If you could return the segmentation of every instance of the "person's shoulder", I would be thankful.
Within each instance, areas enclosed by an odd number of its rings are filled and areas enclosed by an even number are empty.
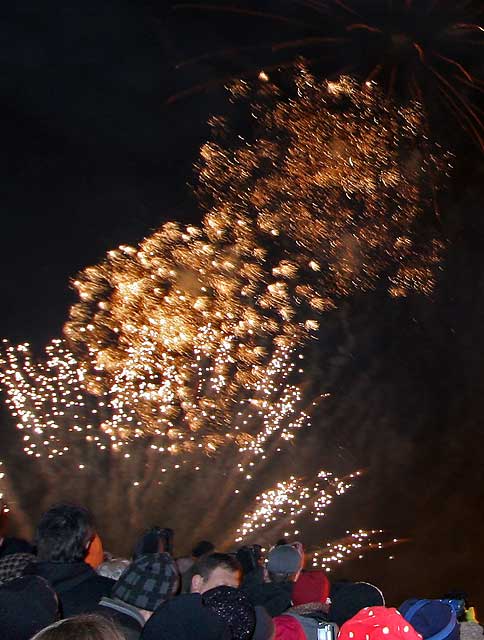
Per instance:
[[[104,596],[97,605],[93,612],[108,618],[119,624],[124,628],[136,629],[140,632],[144,625],[145,621],[142,615],[137,608],[121,601],[115,600],[108,596]]]
[[[106,595],[107,596],[111,594],[111,590],[116,581],[108,577],[99,574],[88,564],[82,563],[86,565],[82,567],[82,572],[78,571],[80,575],[84,575],[83,583],[85,583],[87,589],[94,589],[97,594],[102,596]]]
[[[13,554],[20,553],[33,553],[33,548],[31,544],[25,540],[20,538],[12,537],[5,537],[0,547],[0,557]]]
[[[91,580],[101,587],[103,587],[107,594],[110,594],[112,588],[116,581],[114,579],[101,575],[94,571],[93,570],[93,575],[91,578]]]

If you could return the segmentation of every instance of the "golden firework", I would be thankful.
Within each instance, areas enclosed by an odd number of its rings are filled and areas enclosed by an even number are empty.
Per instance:
[[[345,76],[337,82],[317,83],[302,64],[295,71],[291,96],[263,77],[253,85],[237,81],[230,92],[252,114],[253,130],[244,137],[233,134],[224,119],[213,119],[213,140],[202,147],[199,168],[199,195],[204,214],[200,228],[167,223],[136,248],[124,246],[110,252],[101,264],[84,270],[74,282],[81,300],[73,307],[64,332],[85,373],[85,387],[94,394],[106,394],[114,411],[105,428],[116,438],[133,437],[138,429],[170,438],[172,452],[203,446],[208,452],[229,439],[244,447],[251,441],[256,449],[262,433],[273,433],[264,421],[284,410],[286,395],[292,407],[300,400],[300,389],[290,383],[294,366],[290,357],[301,343],[316,331],[321,313],[334,307],[341,297],[373,288],[382,280],[393,297],[412,291],[428,293],[434,285],[435,271],[443,245],[439,240],[422,236],[420,230],[430,199],[434,174],[446,168],[446,154],[436,155],[421,130],[422,115],[417,105],[400,111],[387,102],[372,82],[362,88]],[[250,408],[269,402],[256,420]],[[129,425],[125,420],[126,410],[134,415]]]

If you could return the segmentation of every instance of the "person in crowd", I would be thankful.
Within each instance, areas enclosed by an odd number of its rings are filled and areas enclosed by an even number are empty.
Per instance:
[[[146,622],[158,606],[173,596],[178,589],[179,577],[177,568],[174,561],[168,553],[154,553],[140,556],[128,566],[113,587],[111,597],[102,597],[96,612],[112,619],[122,631],[126,640],[137,640]]]
[[[123,640],[122,635],[111,621],[101,616],[90,614],[83,614],[56,622],[45,628],[35,635],[31,640]]]
[[[202,558],[194,567],[191,585],[191,592],[202,594],[211,589],[222,586],[238,588],[240,584],[242,572],[241,565],[233,555],[215,552]]]
[[[0,585],[5,583],[13,579],[21,576],[28,565],[35,561],[36,557],[35,555],[28,553],[16,553],[12,554],[8,554],[0,559]]]
[[[475,618],[472,620],[465,620],[460,623],[460,640],[483,640],[484,631],[483,627],[479,624]]]
[[[252,586],[245,590],[253,605],[264,606],[271,617],[279,616],[292,606],[292,595],[294,583],[300,575],[302,560],[299,551],[291,545],[280,545],[273,548],[268,555],[267,567],[269,582]]]
[[[326,623],[334,628],[328,632],[336,639],[338,630],[337,624],[328,621],[330,583],[324,571],[315,570],[302,572],[294,585],[292,597],[294,606],[285,613],[294,617],[301,625],[304,631],[306,640],[318,640],[318,629],[320,624]]]
[[[96,568],[96,572],[100,575],[111,579],[116,581],[130,564],[130,562],[128,559],[120,558],[112,558],[106,560],[102,563]]]
[[[476,615],[476,609],[471,604],[468,599],[468,595],[463,589],[453,589],[442,596],[444,601],[451,605],[456,614],[457,620],[460,624],[460,640],[483,640],[483,627],[478,622]]]
[[[194,567],[196,563],[200,561],[206,556],[214,552],[216,547],[210,541],[202,540],[197,543],[192,550],[190,558],[178,558],[177,563],[181,576],[182,584],[181,589],[182,593],[188,593],[191,589],[191,583],[194,573]]]
[[[423,640],[459,640],[460,636],[460,629],[456,613],[450,603],[439,600],[419,599],[413,598],[405,601],[399,608],[400,613],[410,622],[413,627],[423,638]]]
[[[0,640],[29,640],[36,633],[46,626],[57,620],[59,616],[57,596],[47,581],[37,576],[23,576],[10,581],[0,587]]]
[[[318,613],[327,614],[330,602],[330,582],[325,572],[320,570],[313,570],[309,571],[302,571],[294,585],[292,596],[294,606],[293,610],[297,613],[305,614],[313,611]]]
[[[27,541],[20,538],[12,537],[7,536],[9,510],[4,502],[0,498],[0,559],[1,559],[10,554],[24,553],[33,553],[33,548]]]
[[[252,585],[261,584],[265,581],[265,575],[264,560],[262,552],[262,547],[259,545],[254,545],[250,546],[243,546],[237,551],[236,556],[242,567],[243,574],[242,581],[242,588],[249,589]]]
[[[255,628],[252,640],[274,640],[275,636],[275,625],[273,620],[264,607],[260,606],[256,606],[254,607],[256,618]]]
[[[339,631],[338,640],[421,640],[421,636],[417,633],[408,621],[394,608],[389,608],[382,606],[370,606],[362,609],[354,616],[345,622]]]
[[[275,629],[275,640],[307,640],[302,626],[294,617],[284,614],[273,618]]]
[[[330,621],[333,622],[340,627],[362,609],[366,607],[381,606],[385,607],[385,599],[380,589],[372,584],[365,582],[360,582],[354,583],[348,582],[340,584],[337,583],[332,586],[331,595],[331,604],[328,616]]]
[[[172,529],[155,526],[145,532],[137,542],[133,554],[133,560],[142,555],[154,553],[167,553],[172,555],[173,551],[173,541],[174,533]]]
[[[236,588],[228,586],[219,586],[203,592],[202,599],[203,605],[210,607],[222,621],[228,625],[233,640],[249,640],[252,638],[256,623],[256,614],[253,606],[247,597],[243,592]]]
[[[202,595],[198,593],[182,594],[168,601],[157,608],[144,627],[141,636],[141,640],[201,640],[232,640],[230,628],[228,624],[218,616],[212,608],[203,604]]]
[[[38,575],[46,579],[56,592],[59,598],[62,618],[92,611],[103,596],[110,594],[114,581],[99,575],[84,561],[95,533],[91,516],[87,510],[79,506],[67,504],[57,504],[42,515],[36,531],[37,561],[26,568],[24,574]]]

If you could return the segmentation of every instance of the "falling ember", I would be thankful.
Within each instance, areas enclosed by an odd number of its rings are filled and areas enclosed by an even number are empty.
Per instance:
[[[289,381],[295,367],[296,354],[289,348],[279,347],[257,380],[251,398],[234,398],[231,408],[235,433],[228,432],[225,437],[217,433],[204,431],[197,442],[194,434],[185,442],[185,433],[177,429],[172,421],[166,429],[159,428],[152,432],[143,422],[142,414],[135,409],[138,397],[129,379],[117,378],[113,387],[97,396],[92,395],[85,387],[85,371],[63,340],[55,339],[46,347],[45,357],[34,361],[29,344],[14,346],[4,339],[0,357],[0,385],[5,389],[7,398],[6,404],[22,435],[24,453],[35,458],[64,458],[82,443],[102,451],[111,449],[128,457],[132,446],[141,446],[140,441],[160,454],[174,455],[202,450],[209,454],[216,452],[221,445],[233,445],[242,453],[246,452],[254,456],[262,455],[267,442],[276,437],[291,442],[297,430],[310,425],[310,415],[303,407],[303,397],[299,387]],[[215,399],[222,382],[209,368],[197,365],[196,389],[210,387]],[[169,413],[170,407],[165,388],[144,391],[158,406],[159,414]],[[218,408],[205,399],[203,405],[205,411],[215,414]],[[174,397],[176,380],[167,378],[171,386],[169,390]],[[254,431],[254,436],[244,437],[244,429]],[[200,356],[197,349],[192,360],[197,363]],[[184,390],[186,407],[189,401],[188,390]]]
[[[35,458],[47,457],[49,459],[64,457],[70,451],[71,443],[84,439],[96,446],[105,448],[109,443],[109,438],[100,427],[107,414],[106,402],[88,395],[82,385],[82,371],[73,355],[67,348],[63,340],[55,340],[45,349],[45,358],[39,362],[34,362],[28,344],[22,344],[15,347],[4,340],[0,360],[0,383],[6,393],[6,404],[12,416],[17,422],[17,427],[22,435],[24,453]]]

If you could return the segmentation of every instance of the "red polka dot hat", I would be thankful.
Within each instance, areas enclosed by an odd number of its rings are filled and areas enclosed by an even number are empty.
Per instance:
[[[418,634],[406,619],[394,608],[389,608],[381,606],[367,607],[358,612],[355,616],[343,624],[338,635],[338,640],[422,640],[422,636]]]

